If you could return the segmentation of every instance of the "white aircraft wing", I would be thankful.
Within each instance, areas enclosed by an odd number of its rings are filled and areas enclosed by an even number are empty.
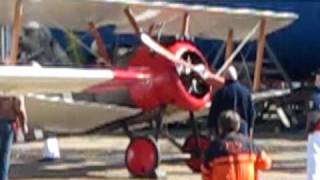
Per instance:
[[[32,92],[33,93],[52,93],[75,92],[80,92],[90,87],[113,79],[114,75],[112,71],[107,69],[99,70],[87,69],[65,68],[49,68],[29,66],[0,66],[0,88],[2,93],[9,94],[24,94]]]
[[[259,10],[240,8],[229,8],[208,6],[196,5],[188,5],[173,3],[156,1],[120,0],[23,0],[24,10],[23,22],[26,25],[38,23],[45,26],[59,28],[63,28],[75,30],[88,30],[88,22],[93,21],[100,25],[112,25],[116,27],[116,32],[123,33],[134,33],[134,32],[124,12],[125,8],[130,7],[139,25],[147,30],[151,25],[155,25],[156,29],[162,28],[163,35],[175,35],[180,33],[182,28],[182,19],[186,11],[190,14],[190,35],[198,37],[219,39],[223,40],[226,39],[229,28],[234,30],[234,40],[242,40],[248,32],[264,17],[267,21],[267,34],[287,26],[299,17],[295,14],[286,12],[277,12],[266,10]],[[0,0],[0,24],[12,24],[14,4],[14,0]]]

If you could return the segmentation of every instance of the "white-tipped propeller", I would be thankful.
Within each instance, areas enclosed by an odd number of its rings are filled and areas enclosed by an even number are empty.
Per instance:
[[[199,69],[195,68],[195,66],[190,63],[192,62],[186,61],[185,61],[179,57],[176,56],[171,52],[162,46],[157,42],[151,38],[148,34],[144,33],[140,33],[140,38],[143,43],[144,44],[149,48],[159,54],[176,64],[184,66],[184,68],[198,72]],[[207,70],[206,68],[205,70]]]
[[[153,39],[147,34],[142,31],[141,30],[138,25],[129,7],[125,9],[124,10],[124,11],[130,23],[134,29],[135,31],[139,36],[143,44],[145,45],[155,52],[164,57],[175,64],[175,65],[179,67],[178,70],[184,71],[184,69],[187,73],[189,70],[191,74],[191,70],[197,73],[198,75],[204,79],[211,75],[216,78],[221,74],[218,74],[218,76],[212,74],[210,70],[206,67],[203,64],[202,66],[196,65],[192,65],[191,62],[187,61],[184,60],[179,57],[178,57]],[[188,26],[189,17],[186,13],[183,28],[185,34],[188,30],[187,26]]]
[[[197,73],[202,77],[204,77],[204,75],[209,75],[207,74],[211,73],[203,64],[195,65],[191,64],[191,62],[189,61],[185,61],[179,57],[175,56],[175,54],[174,54],[162,46],[157,42],[151,38],[148,34],[144,33],[140,33],[140,38],[143,44],[144,44],[149,48],[159,54],[176,64],[181,70],[181,66],[184,66],[186,72],[191,71],[191,70]]]

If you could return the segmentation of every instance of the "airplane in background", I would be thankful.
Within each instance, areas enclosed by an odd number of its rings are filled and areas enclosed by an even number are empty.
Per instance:
[[[320,66],[318,49],[320,48],[320,43],[317,37],[319,31],[320,25],[318,21],[318,13],[320,10],[320,3],[316,1],[296,1],[278,0],[279,1],[266,0],[262,1],[252,0],[212,1],[208,0],[174,0],[174,1],[192,4],[199,4],[215,6],[226,6],[236,8],[242,7],[258,9],[261,10],[268,9],[276,11],[290,11],[299,14],[299,19],[296,21],[289,27],[276,32],[269,36],[267,40],[273,51],[292,81],[302,81],[308,79],[314,73],[316,73]],[[255,56],[255,52],[253,51],[248,54],[247,59],[250,60],[254,60]],[[210,48],[213,43],[204,43],[199,46]],[[255,49],[255,44],[249,43],[247,48],[252,47],[251,48]]]
[[[30,123],[38,127],[52,131],[83,132],[107,123],[123,128],[130,138],[130,143],[127,148],[125,157],[126,167],[133,176],[146,177],[153,175],[160,162],[160,154],[156,141],[160,135],[164,135],[184,152],[192,155],[187,161],[187,165],[195,172],[200,170],[201,154],[208,145],[208,139],[200,134],[194,118],[194,112],[203,109],[210,102],[212,91],[223,86],[224,81],[222,74],[228,67],[247,42],[257,39],[258,42],[256,68],[253,85],[253,91],[258,92],[260,84],[262,60],[264,55],[264,44],[266,35],[289,25],[299,17],[295,14],[286,12],[260,11],[251,9],[216,7],[157,2],[110,0],[80,1],[51,0],[0,0],[0,25],[12,24],[12,32],[11,55],[7,66],[0,66],[0,89],[4,95],[25,95],[24,104],[29,116]],[[89,27],[97,43],[99,57],[97,61],[98,68],[48,67],[17,65],[17,55],[19,51],[19,37],[21,26],[37,22],[43,26],[83,31]],[[109,24],[115,26],[117,33],[125,33],[136,34],[142,43],[138,46],[127,60],[127,67],[113,67],[100,36],[95,27]],[[168,133],[162,131],[164,111],[167,105],[174,105],[190,113],[190,121],[193,125],[193,132],[181,147]],[[211,71],[203,54],[188,38],[191,36],[226,40],[226,56],[224,64],[216,71]],[[75,102],[72,98],[67,104],[59,99],[52,99],[48,102],[48,95],[52,94],[69,92],[102,96],[108,99],[101,103]],[[154,138],[134,136],[130,128],[130,124],[152,121],[156,123]],[[160,28],[164,36],[180,36],[173,41],[165,44],[156,40],[156,36]],[[136,121],[125,117],[134,116],[142,112],[150,115]],[[120,98],[124,99],[125,104],[112,103]],[[240,42],[233,52],[232,46],[235,41]],[[203,79],[203,74],[207,74],[207,79]],[[71,119],[65,118],[60,118],[67,115]],[[211,21],[204,22],[205,18]]]

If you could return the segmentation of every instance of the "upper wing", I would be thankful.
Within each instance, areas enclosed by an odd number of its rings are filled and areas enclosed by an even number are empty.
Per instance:
[[[261,18],[266,18],[268,23],[267,28],[267,33],[270,33],[286,26],[293,22],[298,16],[292,13],[281,13],[270,11],[260,11],[252,9],[236,8],[225,8],[208,6],[179,4],[155,1],[149,2],[134,0],[55,0],[23,0],[24,8],[24,23],[28,24],[33,22],[37,22],[45,26],[72,29],[75,30],[88,30],[88,21],[93,21],[101,25],[115,25],[117,32],[134,33],[127,18],[124,13],[126,6],[131,8],[139,25],[147,30],[152,24],[159,28],[163,27],[163,33],[166,35],[175,35],[181,32],[182,20],[185,12],[190,13],[190,35],[199,37],[221,39],[224,40],[227,36],[228,29],[234,29],[234,39],[237,40],[243,39],[250,30]],[[7,23],[12,23],[14,2],[13,0],[0,0],[0,24]]]

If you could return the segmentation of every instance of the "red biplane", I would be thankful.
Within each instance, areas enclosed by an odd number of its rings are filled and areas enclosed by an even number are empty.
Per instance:
[[[166,105],[174,105],[190,113],[190,120],[195,124],[192,112],[205,108],[211,98],[211,90],[223,86],[224,80],[221,75],[234,59],[248,41],[258,39],[257,57],[253,87],[254,91],[259,89],[261,69],[264,52],[265,35],[287,26],[298,18],[295,14],[284,12],[262,11],[251,9],[240,9],[194,5],[187,5],[154,1],[150,2],[141,1],[107,0],[79,0],[75,1],[57,0],[0,0],[0,24],[12,24],[12,42],[9,66],[0,66],[0,90],[6,95],[25,95],[29,93],[64,93],[68,92],[93,94],[105,98],[104,104],[68,102],[41,100],[38,95],[26,96],[25,103],[31,124],[53,131],[76,132],[83,132],[107,123],[123,126],[125,131],[131,134],[129,124],[140,122],[125,118],[141,112],[152,112],[150,117],[142,120],[156,122],[155,139],[162,133],[173,141],[168,134],[162,132],[163,110]],[[99,63],[103,62],[106,67],[98,69],[89,69],[31,66],[16,66],[20,30],[22,25],[28,25],[35,22],[43,26],[58,28],[65,28],[69,30],[86,31],[89,27],[97,43],[99,59]],[[131,174],[135,176],[151,176],[159,164],[160,156],[156,142],[147,137],[136,137],[132,136],[125,156],[126,165]],[[113,67],[100,35],[94,26],[112,25],[116,27],[116,32],[136,34],[140,39],[142,43],[126,61],[127,67]],[[226,41],[226,60],[222,67],[214,72],[209,69],[206,58],[193,42],[187,39],[191,37],[198,37]],[[187,162],[188,166],[198,172],[201,159],[201,153],[207,145],[207,139],[199,135],[198,128],[194,124],[193,135],[187,138],[183,147],[176,143],[184,152],[191,153],[191,158]],[[169,44],[162,44],[154,38],[158,35],[171,36],[177,36],[176,40]],[[131,107],[121,107],[119,101],[115,106],[112,100],[120,97]],[[233,52],[233,44],[236,40],[240,43]]]

